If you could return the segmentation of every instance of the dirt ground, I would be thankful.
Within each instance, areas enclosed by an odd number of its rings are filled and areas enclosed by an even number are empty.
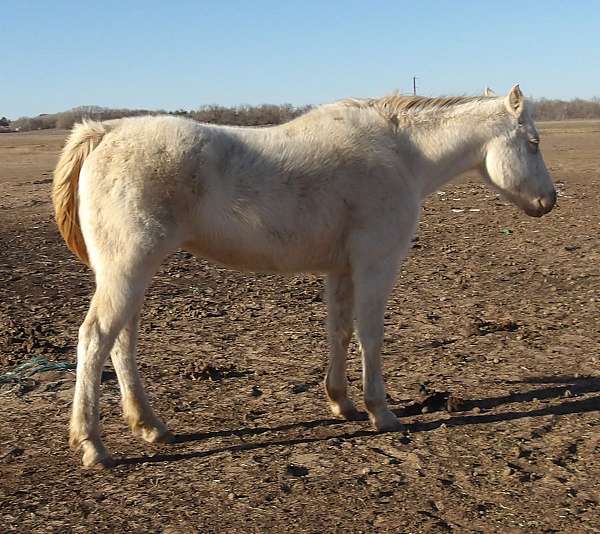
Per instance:
[[[530,219],[486,189],[473,175],[433,195],[426,204],[412,254],[402,269],[386,318],[385,375],[392,406],[409,428],[408,434],[373,432],[366,421],[348,422],[331,419],[321,386],[326,356],[322,278],[308,275],[287,277],[233,273],[178,252],[163,266],[148,294],[141,330],[139,364],[152,404],[178,436],[175,445],[149,445],[130,436],[120,416],[118,385],[108,366],[102,384],[102,418],[105,442],[120,463],[110,471],[81,470],[80,457],[67,449],[67,426],[74,381],[72,370],[49,370],[0,387],[0,532],[8,532],[500,532],[600,532],[600,252],[598,234],[600,227],[600,121],[540,124],[544,154],[560,191],[558,207],[543,219]],[[77,331],[93,288],[91,273],[68,252],[53,224],[49,196],[52,172],[65,132],[0,134],[0,375],[37,356],[58,362],[73,362]],[[350,360],[351,393],[360,401],[360,362],[354,342]]]

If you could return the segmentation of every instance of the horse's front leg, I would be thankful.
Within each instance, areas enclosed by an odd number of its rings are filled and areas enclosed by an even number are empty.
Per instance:
[[[327,297],[328,319],[329,363],[325,381],[325,389],[331,409],[334,415],[353,420],[358,418],[358,412],[352,402],[347,395],[347,384],[346,365],[347,351],[353,332],[353,288],[350,274],[336,274],[328,275],[326,289]]]
[[[160,442],[165,443],[173,441],[174,437],[163,422],[154,414],[144,390],[138,371],[135,359],[137,344],[137,336],[139,320],[139,314],[135,314],[121,331],[115,342],[114,346],[111,352],[111,359],[117,375],[122,399],[123,415],[133,434],[139,436],[146,441],[155,443]]]
[[[409,230],[394,243],[384,243],[369,236],[364,236],[355,243],[354,257],[352,267],[353,275],[356,327],[362,353],[364,400],[370,420],[376,429],[382,431],[399,430],[403,427],[393,412],[388,408],[385,387],[382,375],[381,350],[383,342],[384,328],[384,316],[388,299],[396,279],[398,268],[408,249],[412,228],[411,224],[404,224]]]

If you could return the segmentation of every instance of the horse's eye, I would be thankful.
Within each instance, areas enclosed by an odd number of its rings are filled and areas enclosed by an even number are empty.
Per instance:
[[[528,139],[528,145],[530,149],[534,152],[536,152],[539,150],[539,146],[540,140],[536,138],[530,138],[532,139]]]

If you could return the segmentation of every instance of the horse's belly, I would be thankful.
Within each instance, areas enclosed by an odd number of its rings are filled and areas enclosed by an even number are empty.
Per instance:
[[[184,248],[196,255],[212,261],[238,270],[262,272],[326,272],[337,268],[341,260],[336,244],[310,243],[299,245],[292,243],[284,243],[274,246],[270,244],[255,244],[251,246],[245,243],[223,240],[211,242],[203,240],[184,242]]]

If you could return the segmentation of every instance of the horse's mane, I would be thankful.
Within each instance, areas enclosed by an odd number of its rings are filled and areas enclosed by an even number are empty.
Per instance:
[[[395,115],[403,113],[424,111],[437,109],[441,110],[450,108],[462,104],[489,101],[498,97],[482,96],[461,96],[439,97],[432,98],[421,96],[408,96],[394,94],[378,98],[359,99],[351,98],[338,101],[338,104],[350,107],[354,107],[364,109],[373,108],[386,115]]]

